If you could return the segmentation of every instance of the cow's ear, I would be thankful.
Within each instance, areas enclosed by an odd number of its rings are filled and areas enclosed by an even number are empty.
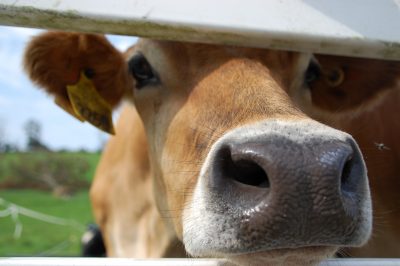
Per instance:
[[[106,125],[96,125],[96,123],[102,123],[106,118],[98,114],[107,109],[112,109],[118,104],[129,89],[129,81],[127,66],[123,54],[113,47],[103,35],[62,32],[47,32],[33,38],[26,47],[24,58],[24,67],[30,78],[38,85],[54,96],[57,104],[79,119],[88,121],[109,132],[113,129],[102,128]],[[82,106],[81,100],[85,100]]]
[[[322,55],[316,55],[314,69],[310,68],[309,71],[318,72],[310,75],[307,85],[311,96],[312,105],[331,114],[343,114],[363,110],[373,106],[380,101],[382,94],[399,86],[400,70],[400,62],[358,58]]]

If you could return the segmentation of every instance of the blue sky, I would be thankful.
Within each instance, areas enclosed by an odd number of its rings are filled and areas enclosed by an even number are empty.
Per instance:
[[[27,120],[34,119],[40,122],[42,126],[42,141],[51,148],[56,149],[66,148],[71,149],[77,149],[84,148],[90,150],[98,149],[100,145],[108,136],[87,123],[82,123],[77,120],[66,113],[54,104],[52,98],[48,96],[42,91],[38,90],[28,79],[24,73],[22,67],[22,56],[25,45],[31,37],[42,31],[35,29],[20,28],[0,26],[0,134],[4,135],[7,142],[13,143],[17,145],[21,148],[25,148],[26,140],[25,133],[23,127]],[[136,37],[114,36],[108,35],[109,40],[119,49],[123,51],[136,41]]]

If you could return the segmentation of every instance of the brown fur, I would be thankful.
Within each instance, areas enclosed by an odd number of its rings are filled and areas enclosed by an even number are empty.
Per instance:
[[[318,80],[312,83],[310,87],[312,100],[313,105],[330,112],[335,113],[352,110],[358,107],[362,108],[370,103],[375,101],[382,92],[389,90],[396,86],[400,75],[400,62],[346,57],[323,55],[316,55],[316,58],[321,67],[322,77]],[[343,74],[343,81],[336,84],[335,72],[339,71]]]
[[[400,257],[400,251],[399,241],[400,237],[400,229],[398,225],[400,221],[400,196],[399,192],[400,184],[400,143],[398,140],[400,132],[400,123],[395,115],[399,110],[400,92],[397,85],[380,98],[374,109],[362,112],[355,116],[344,117],[331,123],[333,126],[348,132],[353,135],[362,150],[367,167],[372,196],[374,213],[374,220],[373,233],[369,242],[363,248],[350,250],[350,255],[360,257]]]
[[[170,231],[157,210],[154,200],[150,167],[148,157],[147,143],[142,123],[134,107],[126,105],[122,113],[117,128],[118,134],[110,139],[106,147],[96,172],[96,176],[90,192],[95,217],[102,230],[106,244],[108,256],[127,256],[139,258],[158,257],[173,257],[185,255],[181,245]],[[122,252],[114,249],[118,246],[122,246]],[[139,228],[133,231],[132,228]]]
[[[345,57],[322,55],[317,55],[316,58],[322,69],[322,77],[311,84],[311,102],[300,100],[304,105],[304,109],[312,116],[326,124],[350,133],[357,141],[363,153],[368,170],[374,210],[374,228],[372,237],[368,244],[362,248],[349,251],[351,255],[365,257],[400,257],[399,247],[400,231],[398,226],[400,219],[400,195],[398,191],[400,187],[400,143],[398,139],[400,132],[400,124],[395,117],[399,110],[400,92],[400,62]],[[342,69],[344,74],[342,82],[336,86],[330,85],[329,78],[334,70]]]
[[[35,83],[48,92],[57,96],[57,99],[68,106],[70,105],[66,90],[66,85],[73,85],[77,83],[82,71],[89,70],[94,75],[92,79],[100,95],[110,103],[114,107],[118,104],[123,95],[127,90],[128,79],[125,61],[123,57],[107,40],[104,36],[92,34],[84,34],[60,32],[47,32],[32,39],[26,48],[24,58],[24,67],[29,76]]]
[[[267,118],[272,119],[304,119],[304,115],[292,105],[288,96],[283,90],[275,89],[288,84],[294,74],[294,68],[287,67],[287,62],[296,58],[295,54],[283,52],[271,52],[261,49],[239,48],[227,48],[220,46],[148,41],[144,40],[136,45],[136,49],[143,53],[156,70],[166,71],[160,73],[163,87],[153,91],[138,91],[134,97],[135,105],[144,124],[149,146],[149,155],[155,180],[157,204],[160,210],[171,210],[172,221],[178,238],[182,238],[182,212],[189,199],[201,165],[209,148],[222,133],[234,127]],[[217,111],[215,107],[224,106]],[[204,61],[207,57],[214,60]],[[248,102],[250,96],[254,101]],[[267,63],[269,68],[265,69]]]

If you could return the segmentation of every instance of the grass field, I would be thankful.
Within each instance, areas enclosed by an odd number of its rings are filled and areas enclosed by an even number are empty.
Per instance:
[[[14,238],[15,223],[10,216],[6,217],[0,218],[0,256],[79,256],[80,252],[80,239],[82,235],[84,227],[93,220],[87,191],[81,191],[68,200],[53,197],[51,194],[43,192],[30,190],[10,190],[6,191],[0,191],[0,197],[10,202],[35,211],[65,219],[69,219],[76,222],[77,226],[65,226],[48,223],[28,217],[20,215],[19,219],[23,227],[22,233],[19,239]],[[0,211],[5,209],[5,206],[0,206]]]
[[[80,239],[87,224],[93,222],[93,219],[87,189],[79,190],[69,198],[54,197],[51,191],[41,191],[29,189],[0,189],[0,199],[13,203],[34,211],[64,219],[68,219],[75,222],[73,226],[65,226],[48,223],[19,214],[18,218],[22,225],[22,232],[20,238],[15,238],[14,233],[16,226],[15,220],[10,216],[2,217],[1,212],[7,208],[6,204],[0,204],[0,256],[80,256]],[[38,157],[43,156],[46,161],[48,154],[40,153],[10,153],[8,154],[0,154],[0,182],[13,177],[13,171],[11,165],[15,162],[24,166],[24,161],[37,161]],[[77,175],[79,179],[91,182],[97,164],[100,157],[99,153],[66,153],[55,153],[50,156],[55,156],[60,160],[85,161],[89,167],[80,174]]]

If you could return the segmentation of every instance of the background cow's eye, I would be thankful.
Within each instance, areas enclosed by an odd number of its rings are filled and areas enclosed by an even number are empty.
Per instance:
[[[148,85],[154,84],[158,83],[158,79],[151,66],[146,59],[142,54],[137,54],[131,58],[128,64],[130,73],[135,79],[137,83],[136,88],[140,89]]]
[[[308,84],[312,83],[312,82],[317,80],[320,78],[321,74],[321,70],[319,66],[316,62],[311,61],[306,71],[305,76],[305,82]]]
[[[343,83],[345,74],[343,69],[341,68],[335,68],[328,72],[325,79],[326,79],[326,83],[332,87],[336,87],[342,84]]]

